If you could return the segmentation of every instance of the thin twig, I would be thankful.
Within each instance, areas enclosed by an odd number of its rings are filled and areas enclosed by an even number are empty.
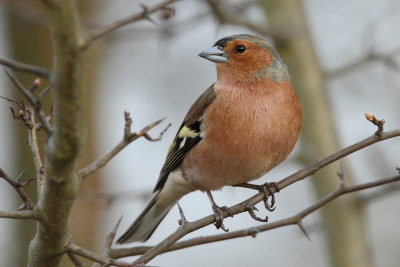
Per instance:
[[[379,61],[386,63],[386,65],[394,69],[399,70],[400,68],[399,64],[395,60],[395,56],[400,53],[400,47],[397,48],[389,52],[382,54],[378,54],[375,52],[371,51],[361,58],[345,65],[338,68],[325,74],[325,77],[330,80],[340,76],[349,74],[353,71],[358,69],[362,66],[364,66],[370,62]]]
[[[6,69],[4,69],[7,75],[14,84],[28,101],[32,107],[33,107],[37,114],[42,128],[50,135],[51,135],[53,131],[48,121],[41,108],[41,104],[40,101],[37,101],[31,91],[25,88],[17,78],[11,73]],[[45,92],[40,93],[40,100],[44,95],[51,87],[49,87],[45,89]]]
[[[24,191],[19,183],[14,182],[0,167],[0,177],[2,177],[6,182],[10,184],[19,195],[23,201],[24,203],[24,204],[21,210],[32,210],[35,206],[28,196]],[[25,171],[26,170],[22,171],[25,172]]]
[[[366,113],[365,115],[366,119],[370,121],[375,125],[379,128],[378,129],[375,133],[375,135],[379,137],[382,133],[383,132],[383,128],[385,121],[384,119],[379,120],[371,113]]]
[[[128,24],[147,18],[150,14],[155,12],[164,8],[168,5],[176,1],[177,0],[165,0],[151,7],[148,7],[141,12],[115,22],[110,24],[111,25],[104,26],[94,30],[90,33],[90,37],[88,41],[86,43],[83,48],[84,48],[88,47],[91,42],[110,33],[111,32]]]
[[[0,58],[0,64],[6,66],[15,70],[29,73],[34,74],[43,78],[48,79],[50,78],[51,74],[51,70],[46,69],[38,66],[28,64],[19,62],[14,60],[2,58]]]
[[[109,251],[111,248],[113,242],[115,238],[116,234],[117,231],[119,226],[122,219],[122,215],[120,218],[114,227],[114,228],[111,233],[107,236],[106,240],[105,245],[104,247],[101,255],[105,257],[107,256]],[[93,264],[92,267],[101,267],[101,265],[97,262]]]
[[[311,213],[322,207],[322,206],[344,194],[358,191],[400,181],[400,175],[381,179],[376,181],[348,187],[340,187],[304,210],[290,217],[273,222],[254,227],[244,229],[221,234],[195,238],[175,243],[160,253],[173,251],[194,246],[241,237],[250,236],[255,237],[256,234],[281,227],[292,225],[301,225],[301,220]],[[111,251],[110,255],[114,258],[119,258],[129,256],[140,255],[156,248],[151,246],[139,246],[139,247],[115,249]],[[204,226],[204,222],[209,216],[202,219],[188,223],[188,229],[184,232],[191,232],[188,230],[195,230]],[[152,259],[143,257],[140,262],[147,262]],[[171,234],[165,241],[172,237]],[[233,209],[238,205],[230,208]]]
[[[282,28],[278,30],[276,29],[271,29],[270,27],[266,27],[264,23],[257,24],[252,21],[247,18],[249,17],[239,14],[242,12],[235,13],[231,12],[231,13],[227,12],[226,5],[222,1],[218,0],[206,0],[213,14],[218,20],[219,24],[225,24],[238,25],[243,26],[260,34],[266,36],[271,36],[276,42],[286,39],[289,34],[287,30]]]
[[[32,109],[30,109],[30,115],[28,116],[31,116],[30,120],[32,121],[33,127],[29,128],[28,129],[28,145],[31,151],[34,164],[36,173],[37,181],[37,187],[38,197],[40,198],[41,195],[44,189],[44,170],[43,163],[41,157],[39,143],[37,135],[37,132],[40,127],[38,124],[35,124],[34,117],[34,113]]]
[[[93,261],[96,262],[107,265],[108,266],[118,266],[125,267],[132,266],[131,264],[117,260],[111,259],[97,254],[85,249],[78,246],[72,243],[71,243],[68,248],[68,252],[71,253],[75,254]]]
[[[0,218],[19,219],[33,219],[40,220],[32,210],[19,210],[21,211],[12,212],[0,211]]]
[[[72,262],[76,267],[85,267],[85,264],[83,262],[77,255],[70,252],[67,252],[68,256]]]
[[[124,114],[125,122],[124,133],[124,137],[111,151],[104,155],[100,158],[78,172],[79,175],[82,180],[89,176],[91,174],[95,172],[99,169],[103,167],[115,156],[128,145],[132,142],[141,137],[148,134],[149,129],[150,130],[162,122],[165,119],[158,120],[148,125],[138,132],[131,133],[131,126],[132,120],[131,120],[129,111],[125,109]],[[160,135],[160,138],[165,131],[163,130]],[[152,137],[148,137],[147,139]]]

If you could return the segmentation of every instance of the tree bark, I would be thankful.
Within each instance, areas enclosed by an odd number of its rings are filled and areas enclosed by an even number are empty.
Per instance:
[[[45,163],[45,184],[43,192],[39,192],[40,198],[36,208],[41,215],[41,219],[38,224],[36,234],[30,245],[28,266],[58,266],[62,255],[67,249],[71,238],[69,234],[69,219],[71,208],[79,187],[80,182],[77,172],[77,160],[81,153],[85,129],[84,120],[85,114],[84,104],[83,69],[84,57],[82,47],[84,41],[78,16],[78,10],[75,1],[63,0],[43,0],[51,33],[53,38],[53,71],[51,79],[53,85],[52,94],[54,108],[53,127],[55,132],[46,140]]]

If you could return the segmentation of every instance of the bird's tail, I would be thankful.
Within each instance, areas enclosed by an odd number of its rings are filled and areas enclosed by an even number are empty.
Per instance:
[[[149,239],[150,237],[163,219],[171,209],[175,205],[176,201],[160,201],[160,190],[151,200],[147,206],[132,224],[128,229],[117,241],[118,244],[122,244],[127,243],[138,241],[143,242]]]

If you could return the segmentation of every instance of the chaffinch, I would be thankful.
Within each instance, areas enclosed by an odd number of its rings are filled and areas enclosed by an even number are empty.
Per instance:
[[[118,239],[117,243],[125,243],[137,241],[146,241],[169,211],[182,196],[196,190],[206,191],[210,199],[217,223],[221,224],[223,219],[221,209],[214,203],[210,191],[220,189],[224,186],[243,184],[260,177],[284,160],[292,150],[298,138],[301,125],[301,108],[297,97],[290,83],[290,77],[286,66],[271,45],[261,38],[245,34],[240,34],[223,38],[216,42],[213,47],[198,55],[216,63],[217,75],[217,82],[209,87],[195,102],[189,110],[180,127],[169,149],[167,157],[154,190],[155,194],[148,205],[123,235]]]

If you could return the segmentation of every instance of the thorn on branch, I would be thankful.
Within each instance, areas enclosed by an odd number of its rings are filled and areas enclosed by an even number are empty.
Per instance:
[[[161,26],[159,24],[152,19],[149,15],[149,9],[146,5],[142,4],[139,5],[142,7],[143,10],[142,13],[143,18],[147,19],[150,22],[157,26]]]
[[[117,230],[118,230],[120,223],[123,217],[123,215],[121,215],[121,216],[114,227],[112,231],[107,237],[106,241],[106,245],[105,247],[109,249],[110,249],[113,242],[115,238]]]
[[[179,203],[177,201],[177,204],[181,218],[181,219],[178,220],[178,224],[181,226],[185,225],[188,221],[187,221],[183,211]]]
[[[25,173],[27,169],[28,168],[25,168],[16,179],[13,184],[17,187],[19,187],[19,188],[27,186],[30,182],[35,180],[35,178],[29,178],[27,181],[23,182],[21,181],[22,177]]]
[[[152,141],[152,142],[161,140],[163,135],[164,135],[164,134],[169,128],[172,124],[170,122],[159,135],[157,138],[152,138],[147,132],[143,134],[143,137],[147,139],[148,141]]]
[[[371,113],[366,113],[365,116],[367,120],[368,120],[378,127],[378,129],[375,133],[376,136],[381,137],[381,135],[383,131],[383,125],[385,124],[385,120],[383,119],[379,120]]]
[[[311,239],[305,229],[301,221],[301,220],[297,222],[297,225],[309,241],[311,241]]]

